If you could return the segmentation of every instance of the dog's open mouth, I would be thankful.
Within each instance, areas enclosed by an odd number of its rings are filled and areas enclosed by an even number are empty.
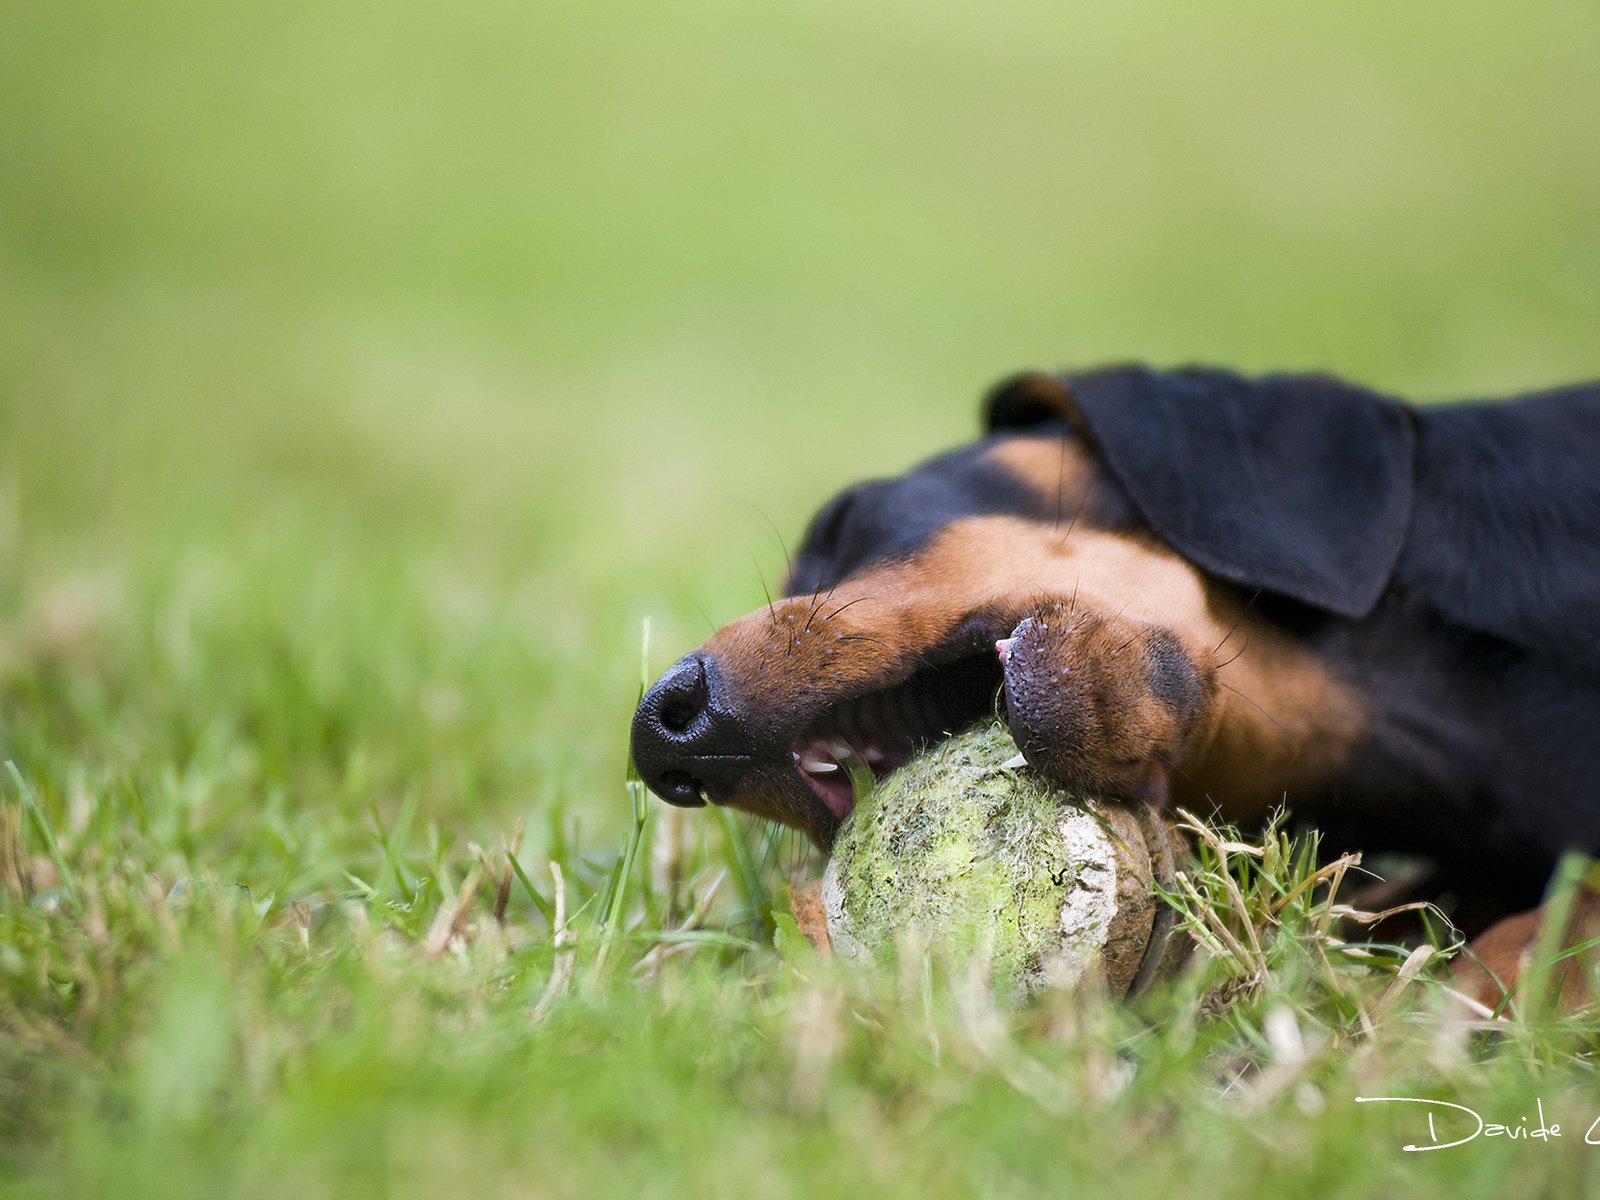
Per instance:
[[[994,654],[980,654],[918,669],[910,678],[888,688],[841,700],[825,710],[800,736],[791,749],[797,770],[833,815],[842,822],[855,808],[855,778],[866,772],[879,781],[911,758],[921,747],[965,729],[994,712],[996,695],[1001,681],[1001,667]]]

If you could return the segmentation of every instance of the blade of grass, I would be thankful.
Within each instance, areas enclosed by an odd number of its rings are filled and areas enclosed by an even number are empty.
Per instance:
[[[728,855],[728,864],[742,900],[752,914],[765,922],[770,921],[771,894],[760,871],[750,845],[747,831],[731,810],[717,806],[714,810],[723,832]]]
[[[42,841],[56,869],[63,889],[74,905],[79,904],[79,895],[74,875],[66,862],[52,828],[29,786],[14,761],[7,759],[5,767],[18,791],[24,811]]]
[[[368,807],[373,826],[375,838],[385,858],[386,864],[396,883],[400,895],[409,896],[414,893],[417,885],[413,880],[407,878],[407,870],[398,852],[395,841],[384,827],[377,802],[373,800]]]
[[[522,885],[532,902],[553,930],[555,923],[555,912],[551,902],[545,899],[538,891],[515,855],[509,855],[509,861],[513,872]]]
[[[1580,853],[1568,852],[1559,862],[1548,890],[1531,966],[1523,973],[1518,999],[1519,1014],[1524,1020],[1533,1021],[1552,1015],[1559,999],[1567,967],[1561,966],[1563,944],[1568,936],[1577,890],[1584,885],[1594,861]]]
[[[632,803],[634,821],[614,871],[613,880],[608,891],[608,900],[602,911],[601,926],[602,935],[596,959],[596,969],[603,968],[619,936],[625,917],[625,909],[634,867],[643,838],[649,811],[644,786],[630,767],[627,787]]]
[[[634,866],[638,858],[649,814],[648,793],[635,767],[630,755],[625,772],[625,786],[630,799],[633,821],[618,861],[614,867],[601,912],[601,938],[595,961],[597,971],[603,969],[621,933]],[[646,690],[649,665],[650,621],[647,616],[641,625],[640,699]]]
[[[761,949],[760,944],[750,939],[716,930],[655,930],[634,932],[624,935],[627,941],[650,944],[699,944],[751,952]]]

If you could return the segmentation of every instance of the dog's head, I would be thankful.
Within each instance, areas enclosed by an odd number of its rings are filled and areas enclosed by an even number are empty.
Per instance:
[[[798,550],[782,598],[727,626],[664,673],[637,707],[632,736],[633,761],[647,785],[672,804],[729,804],[797,827],[825,848],[853,805],[852,773],[884,775],[926,743],[1013,706],[1012,725],[1031,761],[1052,754],[1069,782],[1114,794],[1164,796],[1166,774],[1201,753],[1247,755],[1260,747],[1218,736],[1215,669],[1238,648],[1223,645],[1245,614],[1244,589],[1262,589],[1321,610],[1355,616],[1373,605],[1399,548],[1409,484],[1409,426],[1400,407],[1323,379],[1245,381],[1217,372],[1163,373],[1123,367],[1078,377],[1019,376],[990,393],[981,441],[925,462],[898,478],[861,483],[834,497],[813,519]],[[1011,637],[1025,621],[1031,637],[1055,640],[1025,668],[1003,665]],[[1290,651],[1264,629],[1251,652],[1263,664]],[[1039,730],[1031,748],[1019,725]]]

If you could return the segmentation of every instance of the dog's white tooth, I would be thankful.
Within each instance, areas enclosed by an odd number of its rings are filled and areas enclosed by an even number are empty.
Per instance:
[[[837,762],[820,759],[802,759],[798,761],[802,769],[811,774],[824,774],[833,772],[840,769]]]
[[[1013,637],[998,640],[994,643],[996,651],[1002,664],[1007,662],[1012,649],[1017,639]]]
[[[861,756],[869,765],[876,766],[882,762],[886,756],[882,748],[876,745],[869,745],[862,750]]]
[[[791,752],[792,758],[797,765],[801,762],[801,756],[798,751],[792,750]]]
[[[825,743],[826,749],[838,759],[842,759],[853,756],[854,752],[849,744],[841,740],[835,739]]]
[[[1007,760],[1000,765],[1002,769],[1016,769],[1028,765],[1027,760],[1023,754],[1020,753]]]

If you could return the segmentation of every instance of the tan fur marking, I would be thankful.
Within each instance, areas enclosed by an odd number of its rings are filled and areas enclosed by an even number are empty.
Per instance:
[[[1070,521],[1100,473],[1098,467],[1080,440],[1066,437],[1028,437],[1001,439],[984,456],[1025,484],[1049,503],[1055,503],[1061,508],[1063,524]]]
[[[1450,973],[1453,986],[1486,1007],[1498,1010],[1518,996],[1524,974],[1531,970],[1548,909],[1542,907],[1507,917],[1474,939],[1468,951],[1455,960]],[[1567,926],[1555,946],[1565,957],[1549,966],[1552,997],[1559,1011],[1572,1014],[1589,1008],[1594,1001],[1592,986],[1600,956],[1593,944],[1600,935],[1600,897],[1585,884],[1574,893]],[[1579,953],[1564,954],[1577,947]]]
[[[1362,705],[1309,651],[1247,611],[1236,589],[1211,582],[1152,536],[1077,528],[1065,536],[1050,525],[1015,517],[989,516],[954,521],[909,561],[888,563],[846,580],[824,598],[793,597],[726,627],[706,644],[748,710],[813,713],[842,696],[883,688],[909,675],[924,652],[944,640],[964,617],[986,607],[1023,618],[1045,601],[1072,601],[1075,608],[1170,631],[1214,687],[1214,700],[1170,781],[1174,801],[1248,823],[1285,800],[1293,807],[1296,788],[1326,776],[1345,759],[1366,724]],[[1059,472],[1059,447],[1049,451]]]

